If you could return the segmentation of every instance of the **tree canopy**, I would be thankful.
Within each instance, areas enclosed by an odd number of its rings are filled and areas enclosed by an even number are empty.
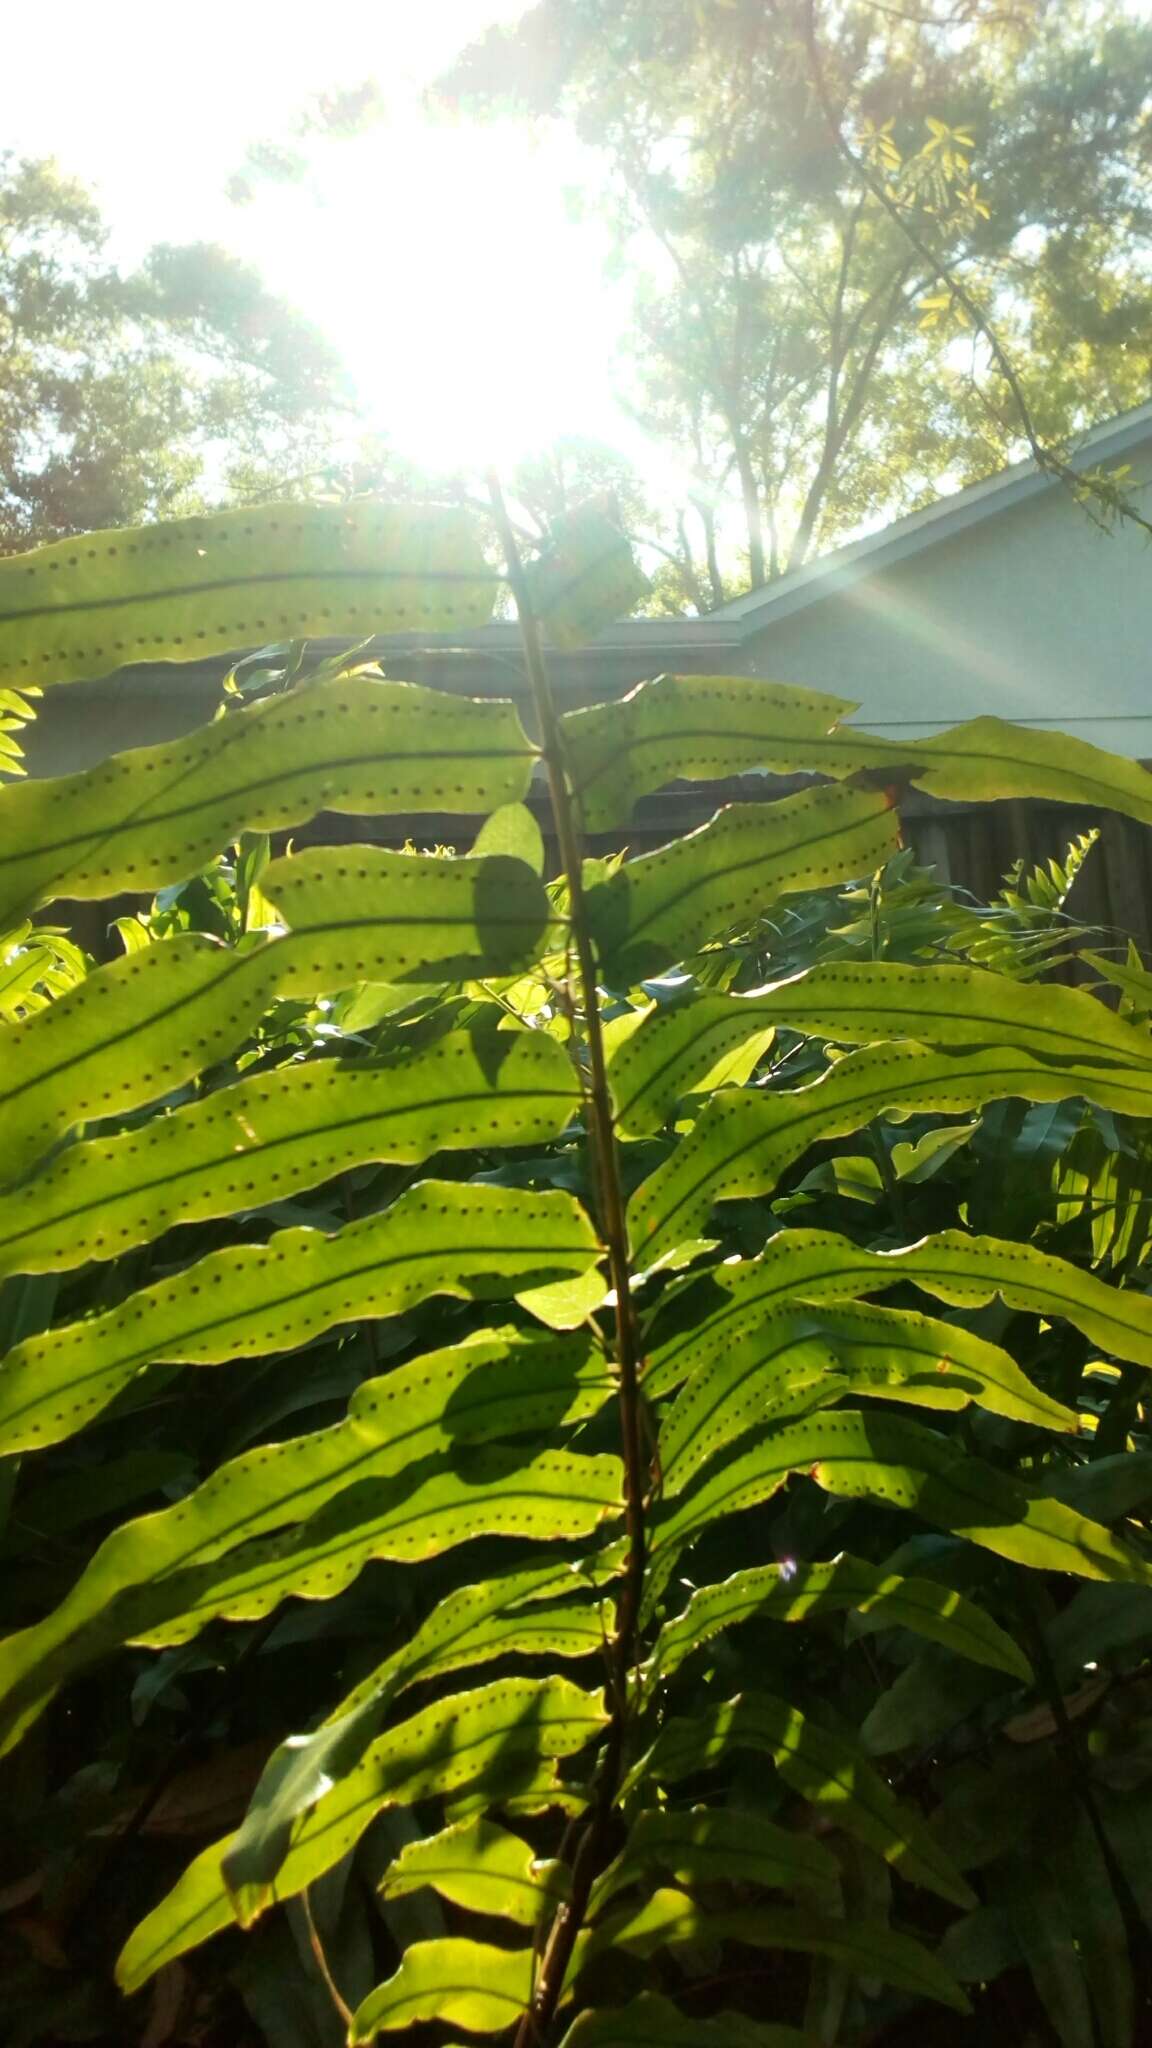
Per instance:
[[[302,318],[266,291],[254,271],[220,248],[205,244],[155,247],[136,271],[126,273],[106,259],[106,228],[91,197],[50,162],[21,160],[0,154],[0,549],[13,549],[72,532],[183,512],[209,499],[262,489],[331,459],[334,419],[346,400],[337,354]]]
[[[1151,27],[1109,7],[1027,0],[1013,8],[903,9],[865,0],[834,6],[790,0],[541,0],[516,29],[495,30],[461,60],[442,90],[471,108],[570,121],[604,154],[606,199],[620,258],[636,279],[629,391],[643,424],[684,453],[697,481],[678,527],[676,566],[663,576],[666,600],[715,605],[734,587],[730,542],[739,521],[737,584],[764,582],[879,515],[892,516],[1011,462],[1034,436],[1059,450],[1081,431],[1148,396],[1152,347]],[[969,306],[980,307],[1020,380],[1013,390]]]

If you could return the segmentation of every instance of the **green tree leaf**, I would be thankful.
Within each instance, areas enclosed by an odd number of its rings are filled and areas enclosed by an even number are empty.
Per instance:
[[[1152,1639],[1152,1589],[1146,1586],[1091,1584],[1080,1587],[1044,1631],[1049,1652],[1059,1673],[1075,1684],[1087,1665],[1113,1650]]]
[[[377,1159],[415,1165],[437,1151],[537,1144],[560,1136],[578,1099],[577,1083],[565,1051],[545,1033],[490,1029],[499,1012],[494,1005],[471,1031],[452,1033],[420,1052],[374,1065],[316,1061],[260,1073],[117,1137],[92,1140],[65,1150],[36,1178],[0,1199],[0,1273],[46,1271],[114,1257],[172,1227],[274,1202]]]
[[[467,514],[438,506],[270,504],[150,526],[94,533],[0,561],[0,683],[48,685],[98,677],[132,662],[195,658],[276,641],[341,632],[357,638],[391,630],[461,630],[490,617],[497,579],[486,569],[475,527]]]
[[[1055,1873],[1042,1862],[1015,1853],[988,1876],[990,1902],[1003,1908],[1021,1955],[1030,1972],[1040,2000],[1063,2048],[1093,2048],[1095,2033],[1083,1964],[1077,1948],[1075,1929]]]
[[[471,849],[473,857],[497,855],[509,856],[522,862],[538,875],[543,876],[546,864],[546,851],[540,825],[534,813],[522,801],[508,801],[492,811],[483,823]],[[466,700],[479,703],[483,700]]]
[[[1086,965],[1098,972],[1106,982],[1119,989],[1141,1014],[1152,1011],[1152,977],[1139,966],[1133,943],[1129,940],[1129,958],[1123,963],[1109,960],[1101,954],[1084,949],[1080,956]]]
[[[1112,1523],[1126,1518],[1152,1501],[1152,1453],[1128,1450],[1046,1474],[1041,1484],[1044,1492],[1098,1521]]]
[[[353,1582],[365,1562],[376,1557],[418,1562],[482,1535],[532,1539],[585,1538],[621,1506],[621,1466],[615,1454],[586,1455],[570,1448],[536,1451],[504,1445],[456,1454],[447,1466],[402,1474],[384,1484],[362,1480],[344,1489],[295,1532],[245,1546],[218,1569],[196,1570],[167,1585],[161,1617],[143,1594],[133,1605],[132,1635],[158,1645],[187,1640],[217,1613],[238,1621],[260,1618],[287,1596],[330,1598]]]
[[[291,928],[289,979],[279,986],[311,991],[322,983],[330,987],[366,979],[417,985],[520,972],[557,940],[559,928],[540,878],[527,863],[506,854],[457,858],[399,853],[362,845],[355,849],[325,848],[272,862],[261,877],[261,889]]]
[[[534,754],[511,704],[461,698],[380,677],[365,668],[244,707],[175,741],[115,756],[79,774],[30,782],[0,795],[0,927],[56,896],[84,899],[159,888],[193,875],[246,829],[267,832],[302,824],[320,810],[375,816],[428,811],[476,815],[516,801],[527,792]]]

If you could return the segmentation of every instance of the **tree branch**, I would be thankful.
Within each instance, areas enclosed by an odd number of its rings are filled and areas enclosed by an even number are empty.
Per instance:
[[[871,192],[937,282],[946,288],[984,339],[996,367],[1008,387],[1023,434],[1035,463],[1044,473],[1066,484],[1080,504],[1091,498],[1152,534],[1152,522],[1141,514],[1124,495],[1101,481],[1078,472],[1058,450],[1048,446],[1039,434],[1023,384],[987,312],[956,272],[931,248],[868,164],[852,150],[833,106],[822,61],[817,30],[817,0],[806,0],[804,30],[812,85],[832,141],[856,179]]]

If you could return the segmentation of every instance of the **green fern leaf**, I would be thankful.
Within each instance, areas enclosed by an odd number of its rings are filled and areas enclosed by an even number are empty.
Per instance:
[[[855,1745],[815,1722],[787,1701],[760,1692],[741,1695],[728,1702],[710,1704],[690,1719],[673,1718],[666,1722],[648,1754],[633,1769],[628,1782],[631,1788],[648,1781],[667,1786],[715,1766],[733,1749],[746,1749],[770,1755],[785,1782],[829,1820],[872,1849],[910,1881],[966,1907],[975,1901],[964,1879],[915,1813],[902,1805]]]
[[[1152,1035],[1118,1017],[1092,994],[1057,984],[1028,985],[974,967],[941,963],[924,966],[876,961],[848,961],[819,966],[760,991],[755,998],[728,998],[730,1005],[752,999],[767,1017],[807,1035],[824,1035],[844,1045],[907,1037],[937,1047],[1014,1047],[1041,1059],[1095,1063],[1111,1060],[1127,1068],[1152,1070]]]
[[[413,1685],[510,1654],[567,1659],[600,1653],[615,1624],[611,1604],[595,1599],[585,1604],[548,1605],[550,1598],[593,1588],[612,1575],[611,1550],[596,1567],[580,1570],[565,1559],[498,1572],[481,1584],[458,1589],[437,1605],[414,1636],[357,1685],[313,1735],[288,1737],[270,1756],[225,1860],[225,1876],[231,1888],[263,1890],[272,1883],[290,1846],[293,1821],[355,1767],[387,1717],[397,1696]]]
[[[369,1161],[417,1164],[437,1151],[542,1143],[560,1136],[578,1099],[577,1081],[563,1049],[545,1033],[489,1029],[502,1014],[493,1006],[474,1030],[450,1034],[428,1049],[377,1066],[318,1061],[257,1074],[119,1136],[72,1146],[18,1191],[0,1197],[0,1273],[50,1271],[117,1256],[173,1227],[274,1203]]]
[[[992,717],[978,718],[926,739],[892,742],[840,721],[857,706],[849,701],[746,677],[664,676],[639,686],[621,705],[603,706],[565,716],[565,744],[589,831],[625,823],[637,798],[683,776],[703,781],[757,768],[778,773],[817,772],[838,779],[862,773],[911,782],[943,799],[980,802],[1005,798],[1040,798],[1113,810],[1152,823],[1152,779],[1139,765],[1064,734],[1023,727]]]
[[[315,995],[367,980],[424,986],[527,966],[556,927],[542,882],[527,864],[504,856],[454,859],[392,853],[366,846],[349,852],[331,849],[274,862],[263,873],[260,886],[294,929],[279,938],[226,948],[198,934],[181,934],[102,967],[49,1007],[6,1032],[0,1106],[3,1129],[0,1177],[13,1180],[70,1127],[143,1106],[169,1093],[236,1048],[276,994]]]
[[[735,926],[744,924],[785,894],[817,888],[873,871],[898,844],[898,822],[884,795],[867,791],[819,788],[769,804],[735,804],[724,809],[699,830],[654,853],[641,855],[592,885],[587,896],[588,920],[609,980],[625,985],[684,959]]]
[[[957,1307],[982,1307],[999,1296],[1009,1307],[1067,1320],[1106,1351],[1137,1364],[1152,1366],[1152,1303],[1137,1290],[1117,1288],[1030,1245],[945,1231],[897,1252],[871,1252],[832,1232],[783,1230],[756,1259],[716,1267],[702,1284],[696,1301],[682,1295],[675,1305],[676,1328],[661,1340],[658,1320],[649,1353],[645,1390],[654,1398],[757,1328],[775,1309],[801,1301],[838,1302],[907,1282]],[[693,1308],[701,1311],[688,1322],[684,1318]]]
[[[697,1807],[687,1811],[652,1809],[644,1811],[631,1829],[625,1847],[596,1881],[590,1901],[589,1911],[596,1916],[614,1896],[656,1870],[664,1871],[685,1887],[722,1884],[750,1885],[794,1892],[810,1904],[834,1914],[840,1910],[840,1869],[830,1851],[806,1834],[777,1825],[760,1815],[749,1815],[732,1810]]]
[[[608,1070],[619,1133],[638,1138],[657,1131],[670,1117],[680,1099],[693,1092],[709,1092],[723,1085],[742,1085],[772,1042],[774,1031],[767,1004],[755,997],[699,996],[670,1008],[657,1006],[641,1018],[634,1013],[624,1020],[630,1029],[612,1039]]]
[[[477,1300],[504,1297],[595,1266],[599,1250],[588,1215],[567,1195],[426,1180],[403,1192],[388,1210],[359,1219],[330,1236],[308,1228],[279,1232],[266,1243],[221,1249],[100,1316],[59,1327],[16,1346],[0,1364],[0,1442],[6,1455],[62,1441],[100,1413],[140,1371],[159,1361],[212,1366],[228,1359],[288,1350],[346,1322],[399,1313],[433,1293]]]
[[[670,1676],[691,1654],[730,1627],[754,1617],[790,1623],[846,1609],[870,1616],[877,1626],[904,1627],[976,1662],[1029,1683],[1032,1669],[1012,1638],[970,1601],[946,1585],[933,1580],[903,1577],[857,1558],[842,1555],[829,1563],[752,1566],[721,1583],[694,1591],[682,1613],[663,1625],[645,1672],[649,1683]]]
[[[1035,1387],[1007,1352],[962,1328],[916,1312],[854,1303],[771,1310],[754,1329],[706,1358],[681,1389],[660,1427],[660,1453],[664,1497],[673,1498],[720,1448],[757,1424],[825,1406],[847,1392],[946,1410],[961,1409],[973,1402],[1008,1418],[1067,1433],[1079,1429],[1079,1416]]]
[[[562,721],[566,758],[587,831],[598,832],[626,823],[638,798],[676,779],[714,780],[756,768],[787,772],[821,767],[827,737],[842,716],[856,707],[850,701],[808,690],[790,688],[747,677],[667,675],[636,687],[623,700],[566,713]]]
[[[511,704],[471,700],[380,678],[364,670],[251,705],[175,741],[118,755],[78,774],[30,782],[0,795],[0,926],[55,897],[86,898],[153,890],[191,877],[246,829],[268,832],[302,824],[321,810],[380,816],[425,811],[473,816],[521,799],[528,788],[534,754]]]
[[[748,1907],[711,1912],[679,1891],[657,1891],[643,1905],[622,1911],[595,1929],[582,1954],[588,1961],[607,1949],[647,1956],[667,1949],[728,1940],[754,1946],[825,1956],[858,1976],[877,1977],[919,1997],[928,1997],[967,2015],[972,2008],[952,1976],[920,1943],[879,1923],[829,1918],[785,1908]]]
[[[521,1776],[533,1777],[540,1759],[573,1755],[602,1730],[606,1718],[602,1702],[562,1678],[507,1678],[429,1705],[405,1723],[380,1736],[356,1765],[295,1827],[292,1846],[277,1879],[276,1898],[292,1897],[341,1860],[380,1811],[485,1783],[498,1792]],[[138,1989],[166,1964],[239,1918],[253,1919],[274,1901],[268,1896],[240,1897],[234,1905],[223,1880],[222,1865],[230,1845],[228,1837],[209,1846],[193,1861],[172,1890],[135,1930],[117,1965],[117,1981],[126,1993]]]
[[[415,505],[267,504],[136,528],[100,531],[0,561],[0,683],[49,685],[98,677],[135,662],[180,661],[285,640],[339,633],[358,638],[388,631],[459,630],[488,621],[499,579],[487,569],[474,522],[461,510]]]
[[[909,1043],[871,1044],[840,1059],[816,1081],[799,1091],[722,1090],[710,1098],[690,1133],[638,1189],[629,1206],[629,1231],[639,1261],[653,1265],[702,1232],[717,1201],[771,1194],[784,1172],[817,1141],[852,1133],[885,1112],[956,1113],[1010,1097],[1056,1103],[1078,1095],[1108,1109],[1139,1116],[1152,1114],[1152,1072],[1070,1061],[1047,1065],[1026,1053],[991,1050],[935,1051]]]
[[[380,1888],[386,1898],[402,1897],[427,1885],[452,1902],[471,1911],[507,1919],[530,1928],[538,1927],[544,1914],[565,1895],[564,1869],[555,1863],[540,1863],[530,1846],[518,1836],[482,1817],[472,1817],[406,1846],[386,1872]]]
[[[355,2014],[348,2038],[350,2044],[369,2043],[380,2033],[409,2028],[421,2021],[437,2020],[457,2025],[472,2033],[490,2034],[504,2032],[524,2013],[531,1997],[536,1962],[531,1949],[509,1950],[455,1937],[408,1945],[397,1973],[365,1998]]]
[[[564,2036],[560,2048],[637,2048],[637,2044],[646,2044],[646,2048],[811,2048],[810,2036],[791,2026],[758,2023],[732,2012],[723,2012],[710,2019],[698,2019],[681,2014],[667,1999],[646,1992],[623,2008],[584,2011]]]
[[[966,1456],[946,1439],[901,1418],[838,1409],[769,1430],[746,1451],[726,1461],[654,1522],[648,1600],[650,1605],[679,1552],[718,1517],[736,1513],[772,1497],[791,1473],[807,1473],[831,1494],[902,1508],[1011,1560],[1040,1569],[1064,1571],[1080,1577],[1152,1585],[1152,1567],[1101,1527],[1052,1498],[1035,1497],[984,1461]]]

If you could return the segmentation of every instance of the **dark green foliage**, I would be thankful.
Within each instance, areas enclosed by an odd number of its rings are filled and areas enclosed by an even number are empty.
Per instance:
[[[1128,2048],[1146,2029],[1152,1557],[1145,1392],[1152,1355],[1151,1035],[1141,966],[1094,956],[1123,1004],[1037,977],[1080,937],[1063,912],[1068,875],[1017,876],[987,913],[944,896],[897,848],[899,810],[855,771],[884,743],[838,728],[812,696],[714,677],[564,720],[549,765],[565,831],[594,787],[598,825],[668,779],[761,764],[784,742],[839,778],[780,803],[737,807],[667,851],[546,881],[523,794],[537,754],[510,709],[441,699],[337,665],[178,744],[0,797],[13,916],[68,890],[162,890],[120,929],[127,956],[94,967],[52,927],[16,926],[3,946],[0,1400],[3,1595],[1,1937],[14,2041],[447,2042],[459,2031],[528,2042],[763,2048],[871,2040],[888,2027],[989,2044],[1047,2015],[1062,2041]],[[1140,815],[1143,771],[1072,743],[998,727],[942,736],[903,775],[963,795],[1071,789]],[[397,806],[489,814],[470,853],[268,845],[317,813]],[[447,619],[477,561],[471,536],[435,519],[390,529],[430,619]],[[618,587],[620,553],[599,523],[575,611],[589,625]],[[533,582],[544,620],[574,621],[569,528]],[[289,558],[256,520],[240,602]],[[0,661],[29,646],[28,618],[0,626]],[[32,643],[47,684],[56,642]]]

